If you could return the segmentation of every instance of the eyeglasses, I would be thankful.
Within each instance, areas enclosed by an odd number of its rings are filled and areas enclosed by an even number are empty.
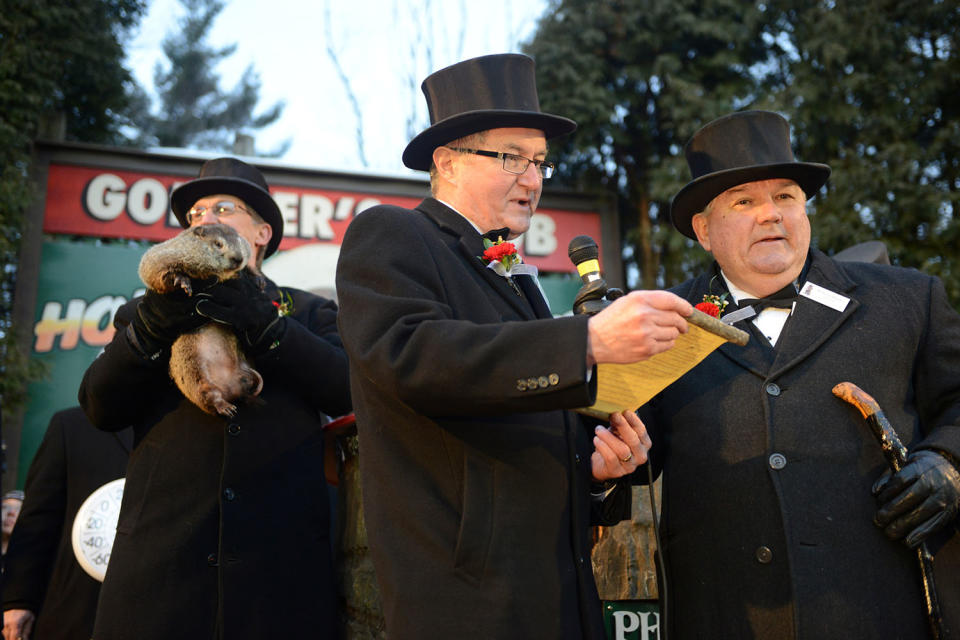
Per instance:
[[[504,170],[509,173],[519,175],[525,173],[530,164],[534,164],[540,176],[545,180],[552,177],[555,167],[552,163],[541,160],[530,159],[519,155],[508,153],[466,148],[448,147],[453,150],[464,153],[469,153],[486,157],[497,158],[502,159]]]
[[[238,210],[243,211],[254,217],[254,212],[234,202],[224,200],[216,203],[211,206],[195,206],[188,210],[185,216],[189,226],[198,221],[209,212],[215,214],[218,219],[234,215]]]

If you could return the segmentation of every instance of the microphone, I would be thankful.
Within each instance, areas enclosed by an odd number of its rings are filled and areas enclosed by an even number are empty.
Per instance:
[[[568,247],[568,255],[575,266],[584,284],[579,291],[573,303],[573,310],[575,314],[583,314],[592,315],[599,312],[613,300],[623,295],[621,290],[614,288],[609,288],[600,273],[599,262],[599,250],[596,242],[590,236],[582,235],[572,239]]]
[[[577,268],[579,274],[585,285],[597,280],[601,279],[600,270],[598,259],[599,255],[599,250],[597,244],[592,237],[585,235],[579,235],[571,240],[568,247],[568,255],[570,259]]]

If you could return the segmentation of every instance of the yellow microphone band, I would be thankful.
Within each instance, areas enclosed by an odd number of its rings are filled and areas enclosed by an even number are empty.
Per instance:
[[[583,262],[577,265],[577,269],[580,276],[584,276],[588,273],[600,271],[599,262],[595,259],[591,259]]]

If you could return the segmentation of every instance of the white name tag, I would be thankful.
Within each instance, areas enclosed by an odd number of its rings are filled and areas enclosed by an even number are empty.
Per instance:
[[[813,283],[807,281],[801,289],[799,294],[842,313],[850,300],[850,299],[840,294],[831,291]]]

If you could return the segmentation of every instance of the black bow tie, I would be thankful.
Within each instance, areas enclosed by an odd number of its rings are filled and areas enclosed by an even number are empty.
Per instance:
[[[494,229],[486,233],[482,234],[483,237],[495,243],[501,240],[506,241],[510,234],[510,229],[507,227],[503,227],[505,228]]]
[[[747,298],[739,300],[738,308],[744,308],[750,305],[757,314],[767,308],[774,308],[791,309],[794,303],[797,299],[797,295],[789,298],[769,298],[753,299]]]
[[[769,307],[787,309],[791,309],[798,296],[796,287],[792,282],[780,290],[766,297],[758,299],[748,298],[743,298],[738,301],[737,308],[745,308],[750,305],[758,315],[763,310]]]

